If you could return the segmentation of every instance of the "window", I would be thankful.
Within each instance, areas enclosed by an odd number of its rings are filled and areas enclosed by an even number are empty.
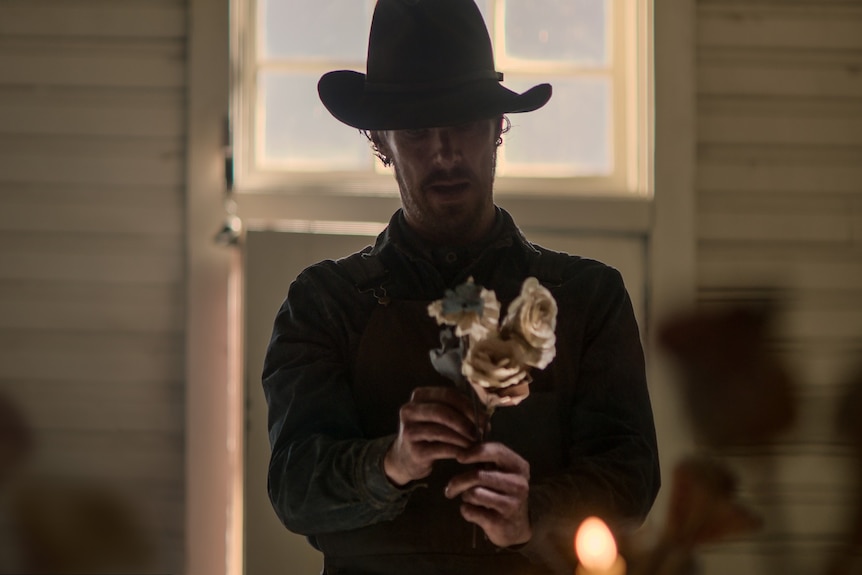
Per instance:
[[[537,112],[509,115],[513,127],[499,151],[496,191],[643,195],[647,192],[648,138],[648,0],[477,0],[493,41],[497,69],[505,74],[504,85],[519,92],[539,83],[550,82],[555,90],[550,102]],[[365,70],[365,56],[374,0],[234,0],[234,105],[232,109],[237,190],[291,190],[350,182],[364,189],[392,189],[391,178],[371,153],[363,136],[332,118],[317,97],[316,83],[323,73],[335,69]]]

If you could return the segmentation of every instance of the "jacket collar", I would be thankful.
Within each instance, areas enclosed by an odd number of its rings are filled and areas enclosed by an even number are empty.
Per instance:
[[[390,254],[399,253],[411,259],[424,259],[432,262],[449,248],[445,246],[436,246],[421,239],[407,227],[402,209],[398,209],[390,219],[388,226],[378,237],[369,255],[385,258]],[[457,250],[462,250],[472,259],[476,259],[488,252],[515,246],[521,251],[529,253],[538,253],[536,249],[523,235],[508,212],[496,206],[497,220],[487,240],[462,248],[451,248]]]

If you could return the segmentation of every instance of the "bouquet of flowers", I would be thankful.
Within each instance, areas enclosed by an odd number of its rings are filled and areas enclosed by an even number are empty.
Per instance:
[[[510,303],[506,317],[500,322],[501,306],[494,292],[475,284],[472,279],[452,290],[447,290],[444,298],[429,304],[428,313],[443,327],[440,337],[441,347],[430,351],[431,362],[437,371],[451,380],[466,393],[473,392],[474,406],[483,405],[489,419],[498,406],[515,406],[529,396],[530,368],[544,369],[555,357],[555,336],[557,305],[550,292],[531,276],[524,281],[520,295]]]

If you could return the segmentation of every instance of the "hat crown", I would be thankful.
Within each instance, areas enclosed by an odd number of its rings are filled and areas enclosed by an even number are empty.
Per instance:
[[[491,40],[481,14],[473,0],[379,0],[374,11],[368,45],[366,85],[368,90],[432,89],[436,86],[441,88],[472,81],[483,80],[499,81],[500,77],[495,71]]]
[[[319,98],[333,116],[348,125],[366,130],[395,130],[457,125],[466,122],[497,117],[504,114],[526,112],[540,108],[550,99],[552,90],[550,84],[540,84],[520,94],[501,85],[502,75],[495,71],[491,40],[480,11],[473,0],[378,0],[373,16],[368,46],[367,74],[350,70],[334,70],[323,75],[318,82]]]

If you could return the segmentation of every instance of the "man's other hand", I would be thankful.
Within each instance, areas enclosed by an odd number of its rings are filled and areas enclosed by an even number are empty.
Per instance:
[[[490,541],[500,548],[525,543],[532,537],[528,511],[528,502],[530,475],[529,463],[502,443],[481,443],[458,455],[457,460],[464,464],[478,464],[474,469],[456,476],[447,485],[446,496],[451,499],[461,496],[461,514],[467,521],[480,525]]]
[[[477,428],[472,405],[467,397],[453,387],[419,387],[413,391],[410,401],[401,407],[399,433],[384,458],[384,470],[388,478],[396,485],[404,485],[408,482],[426,477],[431,473],[434,460],[455,459],[478,440]]]

